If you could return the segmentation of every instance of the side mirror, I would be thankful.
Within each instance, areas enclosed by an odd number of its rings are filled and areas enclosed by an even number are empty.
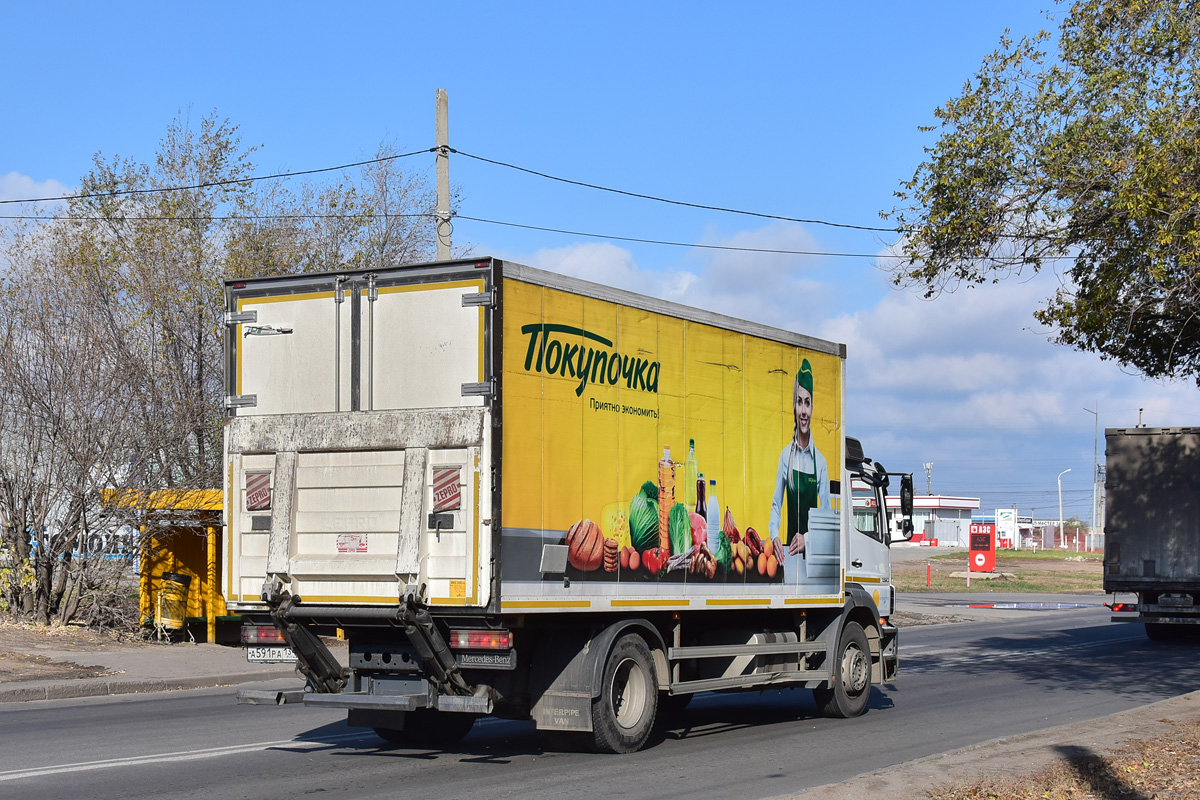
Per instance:
[[[912,473],[901,475],[900,502],[901,512],[906,518],[910,518],[913,512],[914,502],[914,494]]]

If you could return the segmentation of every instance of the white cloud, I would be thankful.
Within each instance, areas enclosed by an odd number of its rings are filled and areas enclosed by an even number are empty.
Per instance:
[[[0,176],[0,200],[18,200],[48,197],[59,197],[69,192],[69,188],[55,180],[37,181],[29,177],[16,172],[10,172]]]
[[[604,242],[539,251],[519,262],[847,344],[848,430],[892,469],[919,471],[923,462],[934,461],[934,492],[982,497],[984,509],[1009,506],[1050,508],[1058,471],[1071,467],[1073,473],[1063,479],[1068,513],[1090,514],[1094,417],[1086,411],[1099,405],[1099,427],[1133,427],[1142,408],[1146,425],[1199,425],[1200,394],[1194,384],[1148,381],[1098,357],[1056,345],[1031,315],[1059,285],[1054,273],[1011,278],[995,285],[966,288],[925,301],[916,292],[894,290],[870,267],[828,269],[828,261],[811,257],[705,250],[690,251],[684,266],[662,271],[642,268],[627,249]],[[802,226],[779,223],[728,238],[706,237],[703,243],[791,250],[821,250]],[[924,489],[923,472],[917,479],[918,492]],[[1102,429],[1099,460],[1103,462]]]

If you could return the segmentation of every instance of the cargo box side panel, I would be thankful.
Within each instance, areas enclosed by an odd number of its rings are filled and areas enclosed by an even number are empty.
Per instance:
[[[503,390],[505,430],[503,443],[502,609],[508,611],[577,611],[644,608],[785,607],[842,602],[845,522],[842,518],[843,361],[837,350],[821,351],[629,305],[511,279],[504,286]],[[686,475],[690,440],[694,440],[697,471],[714,480],[721,518],[727,512],[742,536],[751,528],[764,543],[776,535],[784,547],[808,526],[809,553],[764,558],[762,573],[754,557],[743,571],[718,569],[711,576],[690,551],[698,537],[709,543],[705,524],[692,536],[690,513],[695,511]],[[651,565],[659,557],[669,565],[651,573],[644,553],[661,543],[658,522],[648,532],[631,517],[644,510],[639,494],[649,481],[667,510],[666,551],[650,554]],[[798,373],[802,387],[812,386],[811,448],[802,453],[789,447],[796,427],[795,395]],[[620,565],[621,548],[639,550],[637,569]],[[676,503],[678,525],[672,563],[669,518]],[[789,464],[797,513],[787,510]],[[666,447],[675,466],[661,464]],[[810,496],[812,514],[799,498]]]
[[[1186,590],[1200,584],[1200,429],[1110,429],[1106,431],[1106,458],[1105,587],[1106,591]]]

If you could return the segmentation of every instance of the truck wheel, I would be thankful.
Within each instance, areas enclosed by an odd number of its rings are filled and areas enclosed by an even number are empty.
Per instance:
[[[656,713],[658,694],[652,657],[644,640],[636,634],[626,634],[615,642],[605,665],[600,696],[592,701],[593,744],[598,752],[617,753],[634,752],[643,746],[652,729]]]
[[[387,741],[395,743],[421,747],[444,747],[456,744],[469,733],[476,719],[475,715],[462,713],[440,712],[428,709],[421,709],[416,711],[398,712],[402,717],[401,728],[373,728],[376,734]]]
[[[854,622],[847,622],[839,639],[830,687],[813,689],[814,697],[819,710],[826,716],[840,718],[849,718],[861,715],[866,709],[870,693],[871,659],[867,638],[861,626]]]
[[[1153,641],[1173,641],[1179,639],[1181,631],[1179,626],[1167,623],[1160,623],[1146,622],[1144,624],[1147,637]]]

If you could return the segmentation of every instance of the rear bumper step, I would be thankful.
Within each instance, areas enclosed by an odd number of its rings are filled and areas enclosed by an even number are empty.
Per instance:
[[[494,708],[491,698],[484,696],[456,696],[444,695],[436,697],[431,705],[431,698],[425,694],[397,695],[374,695],[363,693],[349,693],[331,694],[309,693],[303,696],[304,705],[331,708],[384,710],[395,711],[411,711],[426,708],[435,708],[440,711],[459,713],[490,714]]]

